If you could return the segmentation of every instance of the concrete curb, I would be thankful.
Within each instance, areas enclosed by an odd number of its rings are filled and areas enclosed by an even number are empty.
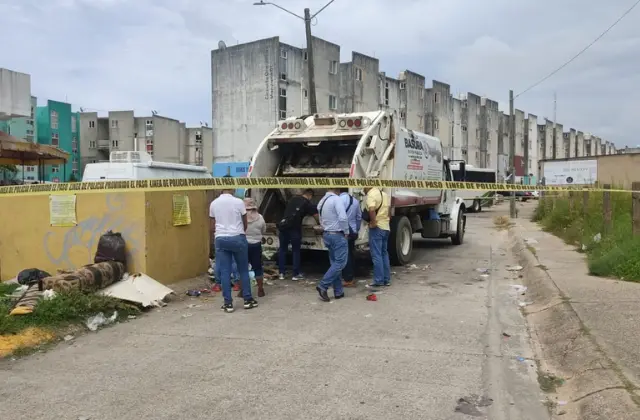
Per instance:
[[[523,268],[522,275],[524,284],[528,287],[526,300],[534,303],[523,309],[534,342],[533,346],[539,361],[539,378],[541,383],[553,388],[554,376],[563,380],[554,393],[549,394],[549,405],[554,418],[588,420],[631,420],[640,418],[640,407],[634,402],[640,399],[634,392],[631,383],[599,345],[570,303],[570,297],[565,295],[524,240],[522,228],[516,224],[509,229],[510,248]]]

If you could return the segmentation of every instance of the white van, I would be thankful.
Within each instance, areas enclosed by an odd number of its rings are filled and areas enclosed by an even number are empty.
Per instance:
[[[82,182],[108,181],[127,180],[162,179],[189,178],[213,178],[207,167],[175,163],[159,162],[155,162],[148,153],[139,151],[119,151],[115,152],[111,152],[109,162],[104,162],[87,164],[84,170]]]

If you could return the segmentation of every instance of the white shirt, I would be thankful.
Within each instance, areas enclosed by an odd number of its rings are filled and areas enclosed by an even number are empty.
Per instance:
[[[209,218],[215,218],[215,237],[224,237],[241,235],[245,234],[244,226],[242,218],[246,213],[246,209],[243,201],[229,194],[222,194],[211,203],[209,211]]]
[[[262,215],[259,215],[259,218],[253,222],[249,222],[246,233],[248,243],[251,244],[261,243],[263,235],[266,231],[266,224]]]

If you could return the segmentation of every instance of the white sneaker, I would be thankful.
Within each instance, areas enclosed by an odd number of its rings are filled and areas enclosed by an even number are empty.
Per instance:
[[[284,280],[285,278],[284,274],[280,274],[279,276],[279,280]]]
[[[304,280],[304,275],[300,274],[296,276],[294,276],[292,277],[292,281],[299,281]]]

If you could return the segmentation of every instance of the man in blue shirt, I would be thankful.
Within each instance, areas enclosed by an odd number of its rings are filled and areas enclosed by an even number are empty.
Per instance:
[[[341,277],[341,272],[347,264],[348,254],[348,246],[349,226],[345,206],[342,199],[339,197],[340,189],[329,189],[328,191],[318,204],[318,210],[320,221],[323,231],[323,239],[329,253],[330,267],[316,288],[321,298],[325,303],[330,301],[327,290],[333,286],[335,299],[340,299],[344,297],[344,294]]]
[[[348,249],[348,258],[346,266],[342,271],[342,277],[344,282],[343,287],[354,287],[354,273],[355,243],[357,239],[361,224],[362,216],[360,208],[360,204],[356,198],[349,194],[348,190],[344,190],[340,195],[346,210],[345,209],[349,226]]]

